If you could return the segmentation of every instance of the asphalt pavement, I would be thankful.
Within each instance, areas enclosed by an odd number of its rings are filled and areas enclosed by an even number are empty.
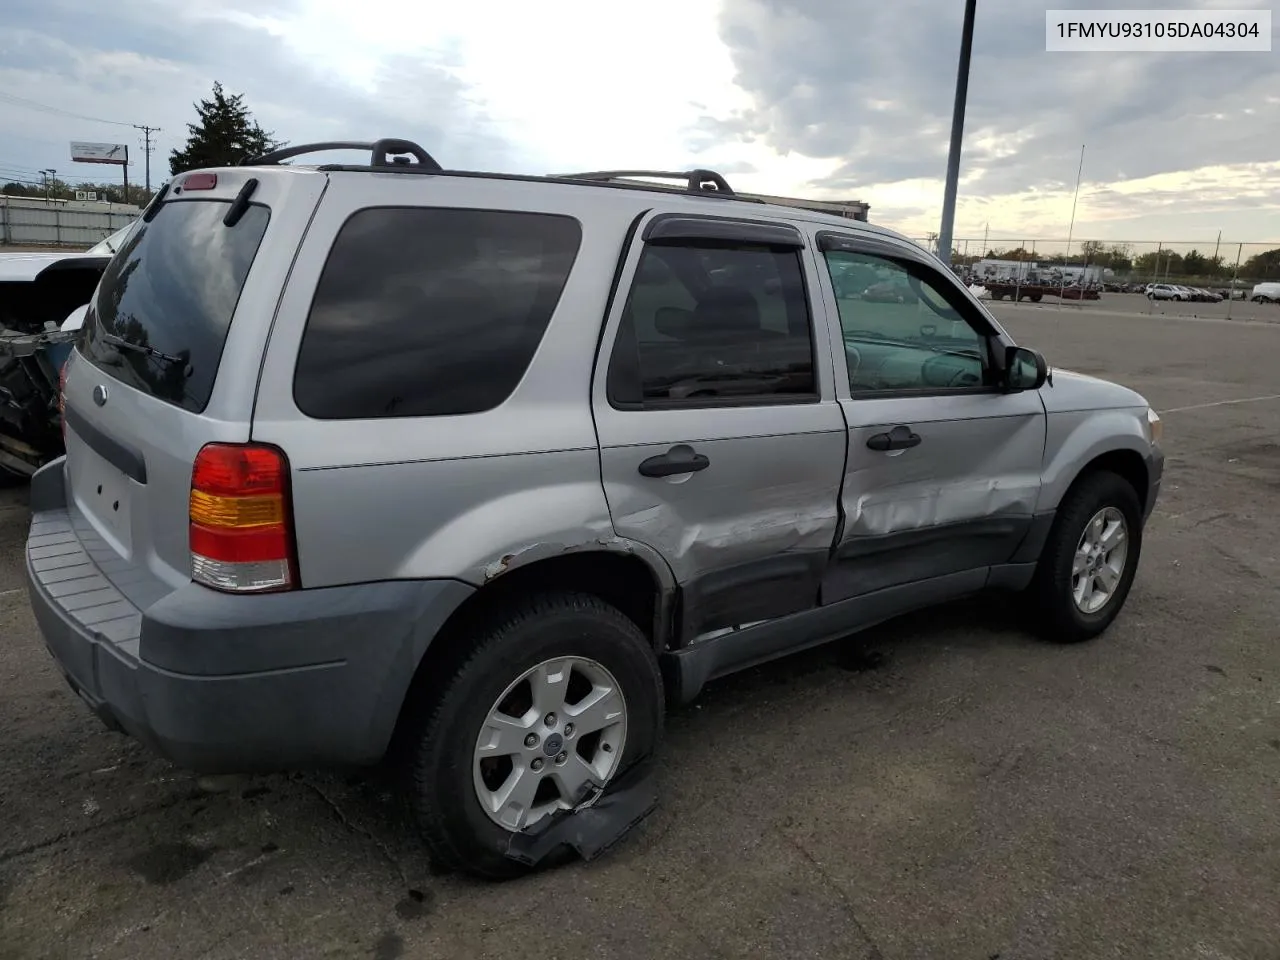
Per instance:
[[[623,845],[603,859],[498,886],[434,874],[384,778],[306,774],[198,780],[101,727],[63,684],[40,640],[25,598],[20,557],[27,524],[24,490],[0,491],[0,958],[204,958],[263,957],[599,958],[833,958],[1266,960],[1280,957],[1280,404],[1280,324],[1147,311],[1140,298],[1110,297],[1084,306],[994,305],[1019,340],[1044,351],[1055,364],[1119,380],[1143,392],[1164,415],[1168,473],[1127,610],[1105,636],[1083,646],[1052,647],[1023,632],[1004,599],[990,596],[906,618],[856,638],[711,684],[697,704],[673,714],[661,763],[661,808]]]

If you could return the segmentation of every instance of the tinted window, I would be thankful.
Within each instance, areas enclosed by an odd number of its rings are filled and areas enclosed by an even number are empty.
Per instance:
[[[895,261],[870,255],[833,251],[826,254],[837,298],[851,392],[968,389],[984,386],[989,380],[985,339],[965,319],[949,299],[960,295],[946,286],[946,280],[922,267],[909,268]]]
[[[454,209],[380,208],[356,212],[339,231],[319,282],[301,344],[294,384],[294,397],[301,412],[319,419],[410,417],[476,413],[496,407],[510,395],[525,372],[554,312],[578,249],[582,232],[576,219],[553,215]]]
[[[642,255],[622,319],[609,374],[611,400],[622,403],[675,402],[696,405],[723,399],[781,400],[812,397],[816,394],[810,316],[798,251],[752,246],[710,244],[706,245],[649,245]]]
[[[90,361],[121,381],[193,412],[201,412],[208,403],[232,317],[269,220],[268,208],[252,204],[233,227],[222,225],[229,201],[201,201],[165,202],[150,223],[138,223],[106,268],[83,329],[80,350]]]

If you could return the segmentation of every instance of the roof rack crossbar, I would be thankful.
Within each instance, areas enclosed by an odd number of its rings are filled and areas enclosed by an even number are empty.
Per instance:
[[[412,141],[392,138],[383,138],[375,142],[345,141],[332,141],[301,144],[284,147],[261,156],[242,161],[241,165],[251,166],[276,165],[295,157],[313,153],[341,150],[359,150],[371,152],[370,167],[377,168],[404,166],[409,164],[408,156],[412,156],[417,166],[426,168],[432,172],[443,172],[441,165],[421,147]]]
[[[685,181],[686,191],[690,193],[702,193],[709,192],[732,196],[736,195],[723,176],[713,171],[704,169],[695,169],[687,171],[618,170],[577,173],[558,175],[554,179],[566,179],[605,182],[641,177]]]

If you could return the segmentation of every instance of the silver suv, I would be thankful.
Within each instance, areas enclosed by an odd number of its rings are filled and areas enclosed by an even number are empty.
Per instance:
[[[708,680],[850,633],[905,612],[991,588],[1027,592],[1037,625],[1056,641],[1081,641],[1104,631],[1126,601],[1161,478],[1160,421],[1141,396],[1121,386],[1059,370],[1014,341],[937,259],[885,228],[741,199],[713,172],[638,175],[680,179],[674,187],[607,173],[541,177],[447,171],[408,141],[291,147],[241,167],[184,173],[163,190],[106,269],[63,379],[66,455],[34,476],[27,558],[31,603],[49,647],[73,688],[105,722],[192,770],[238,771],[378,763],[393,741],[408,743],[413,798],[427,843],[440,862],[494,878],[522,870],[509,844],[544,819],[579,817],[659,742],[666,698],[688,702]],[[285,159],[338,146],[371,150],[365,165],[290,166]]]

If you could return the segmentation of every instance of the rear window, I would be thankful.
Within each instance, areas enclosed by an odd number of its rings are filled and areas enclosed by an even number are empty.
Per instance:
[[[300,412],[317,419],[364,419],[470,414],[492,409],[505,401],[522,378],[544,334],[575,259],[581,239],[581,227],[574,218],[547,214],[435,208],[370,208],[354,214],[339,231],[318,284],[299,351],[293,393]]]
[[[230,201],[200,201],[165,202],[151,222],[140,222],[108,265],[84,325],[80,349],[85,357],[118,380],[192,412],[201,412],[208,403],[232,318],[245,281],[269,222],[268,208],[253,204],[231,228],[222,224]]]

